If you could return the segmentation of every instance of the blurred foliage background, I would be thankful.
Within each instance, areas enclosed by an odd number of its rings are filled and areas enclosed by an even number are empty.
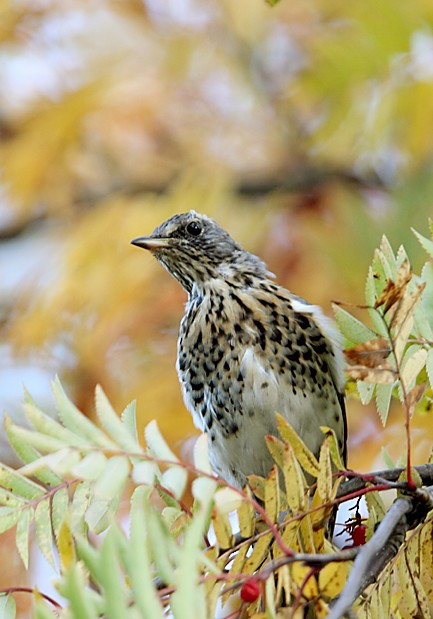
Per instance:
[[[50,407],[49,380],[57,372],[77,405],[92,414],[94,385],[99,382],[119,410],[136,397],[142,425],[154,417],[175,449],[188,458],[188,438],[196,434],[181,398],[174,367],[177,331],[186,295],[149,255],[130,246],[131,237],[149,233],[168,216],[194,208],[213,216],[250,250],[264,258],[281,283],[331,312],[330,300],[363,303],[365,274],[383,232],[396,249],[403,242],[416,270],[425,258],[409,227],[428,235],[428,217],[433,211],[433,4],[427,0],[366,0],[350,3],[339,0],[283,0],[273,9],[262,0],[91,0],[0,0],[0,253],[1,405],[18,416],[22,382]],[[398,409],[384,433],[375,413],[350,400],[350,465],[364,470],[380,464],[380,445],[384,445],[398,459],[404,435],[402,414]],[[415,462],[426,460],[432,439],[430,416],[419,416],[414,424]]]

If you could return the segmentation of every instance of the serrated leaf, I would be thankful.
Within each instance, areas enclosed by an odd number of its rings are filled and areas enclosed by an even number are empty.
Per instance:
[[[415,346],[411,346],[407,351],[403,359],[403,365],[401,373],[401,378],[407,390],[411,388],[413,383],[422,369],[423,369],[426,363],[428,354],[426,349]]]
[[[94,605],[84,567],[82,563],[72,563],[66,571],[62,580],[59,589],[60,594],[68,600],[70,608],[69,611],[72,617],[83,619],[98,619],[100,615]]]
[[[0,594],[0,619],[15,619],[16,615],[16,604],[13,596],[11,595]]]
[[[228,514],[224,513],[220,513],[216,510],[213,510],[212,517],[212,524],[213,528],[217,541],[219,547],[224,550],[232,547],[234,543],[234,539],[229,519]]]
[[[194,459],[194,465],[196,469],[210,475],[214,475],[209,461],[208,446],[208,438],[207,434],[201,434],[197,439],[194,445],[193,453]]]
[[[376,386],[374,383],[368,383],[361,380],[357,382],[357,390],[359,394],[362,404],[367,405],[371,400],[374,394]]]
[[[276,437],[272,435],[266,435],[265,438],[266,445],[275,463],[281,468],[283,467],[283,462],[285,446],[285,443]]]
[[[39,502],[35,510],[35,516],[34,516],[36,536],[37,543],[43,555],[54,569],[55,565],[53,551],[53,543],[51,523],[50,512],[50,505],[47,499]]]
[[[110,523],[121,497],[126,482],[129,474],[129,464],[127,458],[123,456],[114,456],[108,460],[103,473],[95,483],[93,489],[92,498],[86,514],[86,521],[92,531],[96,533],[99,533],[106,529]]]
[[[21,513],[21,508],[0,507],[0,534],[3,533],[13,527],[17,522]]]
[[[72,565],[76,561],[76,557],[74,541],[71,530],[66,520],[64,518],[59,528],[56,538],[61,568],[63,572]]]
[[[265,483],[265,509],[268,516],[274,523],[277,522],[280,511],[280,496],[278,478],[278,470],[275,464],[269,473]],[[285,463],[282,462],[283,468]]]
[[[150,486],[154,485],[156,479],[160,478],[160,472],[158,467],[155,462],[143,460],[138,460],[133,462],[132,476],[132,480],[136,485],[145,484]]]
[[[153,585],[151,578],[147,577],[143,578],[143,574],[152,574],[152,568],[147,539],[144,514],[145,504],[148,500],[150,489],[142,486],[134,491],[131,502],[130,541],[126,558],[129,578],[132,584],[135,600],[139,609],[143,619],[164,619],[164,615],[159,598]]]
[[[68,444],[65,442],[42,433],[12,424],[13,431],[17,439],[23,442],[26,442],[42,453],[55,453],[65,448],[68,448]]]
[[[212,499],[214,494],[217,487],[217,481],[213,479],[205,477],[200,477],[193,480],[191,488],[193,495],[196,501],[202,504],[208,504]]]
[[[185,490],[188,479],[188,471],[184,467],[180,466],[170,466],[163,474],[161,478],[161,485],[171,491],[174,496],[178,499],[182,497]]]
[[[145,428],[144,432],[146,444],[149,451],[154,457],[171,462],[177,463],[178,459],[169,447],[159,430],[156,420],[152,420]]]
[[[355,345],[377,338],[377,334],[372,330],[340,306],[334,305],[335,317],[335,321],[340,331],[349,342]]]
[[[271,532],[259,538],[254,545],[253,551],[245,563],[243,573],[246,574],[252,574],[263,562],[266,558],[268,554],[271,545],[273,541],[273,536]]]
[[[265,498],[265,479],[259,476],[255,475],[248,475],[247,477],[249,486],[254,494],[259,500],[264,502]]]
[[[44,413],[36,406],[30,403],[26,403],[24,406],[27,419],[31,423],[35,430],[43,434],[59,440],[62,443],[79,448],[88,447],[91,445],[89,441],[71,431],[64,427],[52,418]]]
[[[305,511],[305,480],[293,450],[290,444],[288,444],[284,457],[284,462],[283,473],[285,485],[287,503],[291,510],[296,514]]]
[[[74,534],[81,534],[85,535],[87,532],[87,526],[85,522],[85,514],[90,503],[92,492],[91,486],[89,482],[82,482],[77,485],[73,497],[70,510],[71,524],[71,528]]]
[[[346,563],[329,563],[320,571],[318,579],[319,589],[322,594],[331,599],[335,599],[342,591],[347,580],[348,572],[348,567]]]
[[[28,504],[27,500],[21,497],[17,496],[11,492],[1,487],[0,488],[0,504],[9,507],[20,507],[24,506]]]
[[[102,543],[100,551],[100,561],[99,582],[103,589],[105,602],[107,610],[107,615],[109,619],[125,619],[128,615],[128,599],[127,590],[124,578],[119,565],[120,561],[117,545],[117,530],[112,526],[108,531]]]
[[[68,492],[66,488],[61,488],[55,492],[51,499],[51,512],[52,524],[55,536],[57,536],[60,526],[68,512],[69,502]]]
[[[298,435],[283,416],[278,413],[276,415],[277,427],[279,432],[284,440],[290,444],[294,452],[297,459],[304,470],[308,473],[317,478],[318,470],[318,461]]]
[[[173,582],[174,578],[174,569],[169,556],[176,555],[176,545],[168,530],[167,526],[161,519],[161,515],[154,510],[147,504],[145,509],[148,531],[152,533],[148,536],[149,546],[155,565],[157,573],[163,582],[168,584]]]
[[[415,230],[416,229],[411,228],[412,232],[414,233],[421,245],[430,257],[431,258],[433,258],[433,241],[423,236]]]
[[[316,580],[314,577],[310,578],[305,582],[306,575],[312,570],[309,566],[304,565],[297,562],[292,565],[292,577],[298,588],[302,586],[302,594],[305,599],[311,600],[317,597],[319,593]]]
[[[237,511],[239,524],[240,534],[243,538],[247,539],[253,535],[255,527],[255,517],[254,509],[250,502],[245,499],[238,508]],[[249,488],[246,493],[251,494]]]
[[[426,368],[429,381],[431,387],[433,388],[433,348],[429,348],[426,361]]]
[[[326,441],[328,445],[331,458],[332,461],[338,470],[346,470],[344,464],[342,461],[337,439],[335,433],[333,429],[327,426],[319,426],[323,433],[324,431]],[[319,467],[320,469],[320,462]]]
[[[109,449],[115,449],[116,445],[94,424],[84,415],[79,410],[69,399],[63,389],[58,377],[56,377],[52,384],[52,388],[56,403],[59,416],[65,427],[87,440],[93,445]]]
[[[4,424],[9,442],[12,447],[24,464],[28,464],[38,460],[41,456],[40,452],[30,445],[16,434],[14,430],[15,426],[8,415],[4,415]],[[63,480],[46,466],[35,472],[35,477],[43,483],[52,486],[56,486],[62,483]]]
[[[328,441],[326,438],[322,445],[320,450],[319,465],[319,473],[317,479],[317,484],[318,492],[323,501],[323,502],[327,501],[331,498],[332,490],[332,474],[330,452]]]
[[[382,422],[383,426],[385,426],[391,402],[392,393],[394,386],[393,382],[388,384],[381,384],[377,385],[376,394],[376,405],[380,418]]]
[[[89,453],[70,469],[73,476],[83,480],[95,480],[102,474],[107,462],[107,458],[101,451],[95,451]]]
[[[0,462],[0,484],[4,487],[11,491],[16,495],[21,496],[27,499],[33,500],[41,497],[45,494],[45,490],[41,486],[34,482],[25,478],[18,472]]]
[[[101,385],[97,385],[95,391],[95,397],[96,413],[101,424],[111,437],[120,447],[126,451],[140,453],[142,452],[142,446],[132,436],[120,419],[100,386]]]
[[[136,415],[136,401],[134,400],[127,405],[123,411],[121,415],[121,420],[123,424],[135,442],[139,443],[138,438]]]
[[[31,523],[33,519],[33,508],[27,508],[29,509],[22,510],[19,519],[17,523],[16,534],[16,545],[23,563],[26,570],[28,569],[29,557],[29,528]]]

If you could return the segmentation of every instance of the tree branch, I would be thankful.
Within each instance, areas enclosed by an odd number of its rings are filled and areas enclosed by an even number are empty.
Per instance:
[[[384,568],[393,558],[404,541],[407,531],[415,527],[425,519],[433,504],[433,486],[416,491],[411,497],[397,499],[385,515],[372,537],[365,545],[361,547],[355,560],[350,574],[342,593],[331,609],[328,619],[339,619],[347,615],[358,596],[371,584],[375,581]]]

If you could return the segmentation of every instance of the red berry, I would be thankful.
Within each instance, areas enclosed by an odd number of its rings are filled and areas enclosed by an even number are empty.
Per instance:
[[[353,542],[353,546],[356,547],[363,545],[366,543],[366,527],[364,524],[360,524],[355,527],[352,532],[351,535]]]
[[[240,596],[243,601],[247,603],[251,603],[257,600],[260,595],[260,586],[258,581],[254,578],[249,578],[251,579],[246,580],[242,586],[240,592]]]

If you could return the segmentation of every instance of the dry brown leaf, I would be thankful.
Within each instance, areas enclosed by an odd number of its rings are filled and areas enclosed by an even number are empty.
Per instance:
[[[369,368],[375,368],[381,365],[384,360],[388,357],[391,351],[388,340],[384,338],[378,338],[367,341],[352,348],[344,350],[346,358],[351,365],[362,365]]]
[[[378,308],[384,305],[384,313],[386,313],[395,303],[401,299],[412,277],[412,273],[409,261],[405,259],[398,272],[396,281],[388,280],[384,289],[376,301],[375,308]]]
[[[396,379],[394,368],[389,364],[384,364],[373,368],[369,368],[362,365],[358,365],[347,368],[347,372],[353,380],[360,380],[368,383],[379,384],[388,384],[393,383]]]

